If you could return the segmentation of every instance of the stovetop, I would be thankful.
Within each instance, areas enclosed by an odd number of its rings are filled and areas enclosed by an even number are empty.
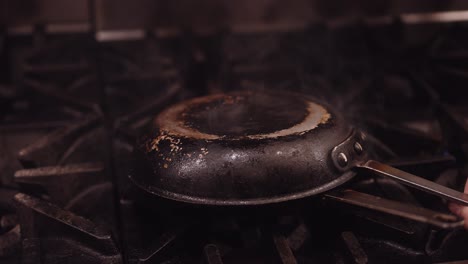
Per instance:
[[[408,25],[397,21],[389,25],[373,27],[363,24],[341,27],[318,25],[300,31],[243,33],[221,32],[212,35],[198,36],[187,32],[168,38],[161,38],[149,32],[140,40],[96,42],[90,34],[48,34],[38,29],[30,36],[2,35],[0,43],[0,132],[1,145],[0,160],[0,263],[440,263],[467,259],[468,235],[464,229],[442,230],[427,225],[345,205],[318,196],[285,204],[281,213],[270,208],[222,208],[190,206],[150,196],[134,187],[126,178],[132,166],[132,151],[135,140],[148,129],[148,125],[157,113],[172,103],[195,96],[241,89],[289,90],[313,95],[328,102],[341,111],[355,126],[367,131],[374,145],[376,155],[393,165],[461,191],[467,176],[467,154],[468,110],[463,90],[467,79],[468,39],[464,34],[468,27],[464,23]],[[386,179],[365,175],[348,184],[360,191],[448,213],[444,201]]]

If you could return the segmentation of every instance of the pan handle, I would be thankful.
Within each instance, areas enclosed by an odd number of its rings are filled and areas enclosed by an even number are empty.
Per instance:
[[[453,215],[437,212],[424,208],[382,198],[348,189],[349,190],[342,190],[331,193],[325,194],[325,198],[346,203],[365,208],[385,213],[428,224],[444,229],[448,229],[457,228],[463,226],[464,221]]]
[[[468,205],[468,194],[465,194],[444,186],[409,173],[400,170],[385,164],[373,160],[369,160],[362,164],[356,164],[356,167],[365,169],[382,176],[389,177],[400,182],[404,184],[441,197],[459,204]]]

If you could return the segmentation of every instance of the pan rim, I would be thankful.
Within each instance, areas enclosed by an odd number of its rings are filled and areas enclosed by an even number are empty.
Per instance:
[[[180,202],[201,205],[226,206],[249,206],[273,204],[278,203],[301,199],[304,198],[320,194],[330,190],[347,182],[355,177],[357,173],[352,170],[344,173],[339,177],[319,187],[308,190],[265,198],[261,198],[224,200],[213,198],[200,197],[177,193],[150,186],[151,189],[145,187],[140,184],[133,178],[131,174],[127,176],[134,184],[148,193],[164,198]]]

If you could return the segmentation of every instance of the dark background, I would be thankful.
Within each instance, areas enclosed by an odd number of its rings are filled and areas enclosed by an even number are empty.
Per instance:
[[[468,2],[460,0],[445,1],[429,0],[406,1],[370,0],[349,1],[339,0],[324,1],[314,0],[292,0],[288,1],[268,0],[239,0],[235,1],[223,0],[219,1],[213,0],[171,0],[139,0],[135,1],[115,0],[98,0],[94,1],[80,0],[1,0],[0,5],[0,23],[12,27],[22,27],[30,25],[80,24],[84,26],[94,24],[90,17],[95,17],[96,30],[128,29],[144,28],[148,29],[170,27],[217,28],[232,28],[241,27],[247,24],[284,24],[297,25],[319,21],[338,19],[351,19],[387,15],[396,15],[404,13],[461,10],[468,8]]]

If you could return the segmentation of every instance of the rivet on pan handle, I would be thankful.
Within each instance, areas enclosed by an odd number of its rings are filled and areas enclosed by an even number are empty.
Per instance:
[[[462,227],[464,223],[464,221],[453,215],[438,212],[428,209],[382,198],[348,189],[334,192],[325,195],[326,198],[338,201],[381,212],[428,224],[444,229],[450,229]]]
[[[338,171],[342,172],[349,171],[357,165],[366,161],[368,158],[367,152],[365,150],[365,144],[366,146],[365,138],[365,134],[359,131],[353,129],[349,136],[342,142],[331,150],[331,157],[335,167]]]

